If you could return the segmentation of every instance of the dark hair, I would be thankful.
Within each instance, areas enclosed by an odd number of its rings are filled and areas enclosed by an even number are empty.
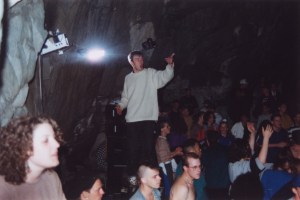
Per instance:
[[[106,182],[102,180],[106,178],[103,177],[102,179],[101,175],[93,172],[92,174],[82,177],[83,176],[77,177],[67,182],[68,186],[69,185],[68,189],[69,190],[65,189],[65,193],[68,198],[73,199],[80,199],[80,196],[83,191],[85,191],[89,192],[92,187],[97,179],[99,179],[102,183],[104,186],[104,182]]]
[[[213,112],[209,111],[205,112],[203,119],[204,117],[204,124],[208,124],[207,123],[211,115],[213,116],[214,120],[215,123],[215,116]]]
[[[256,174],[252,173],[247,173],[239,176],[236,179],[231,186],[230,193],[230,199],[233,200],[262,200],[264,195],[263,187],[261,182],[259,178]]]
[[[191,158],[195,159],[199,159],[200,160],[199,156],[195,153],[191,152],[187,153],[185,153],[183,157],[183,166],[189,167],[188,159]]]
[[[183,147],[183,153],[188,153],[190,149],[191,148],[192,148],[197,144],[198,144],[200,148],[200,146],[199,142],[195,139],[193,138],[189,138],[191,139],[188,139],[184,142]]]
[[[181,104],[179,108],[180,111],[187,109],[190,115],[191,115],[193,110],[192,109],[190,105],[188,104]]]
[[[157,124],[157,133],[160,135],[162,127],[163,129],[165,124],[169,124],[170,126],[170,123],[168,119],[169,118],[163,117],[159,117]]]
[[[276,117],[280,117],[281,119],[281,115],[278,113],[276,113],[271,116],[271,121],[273,121]]]
[[[281,101],[277,103],[277,107],[279,108],[280,106],[285,105],[287,107],[288,107],[287,103],[285,101]]]
[[[133,61],[133,57],[136,56],[142,56],[143,58],[143,53],[140,51],[133,51],[131,52],[130,52],[128,56],[128,60]]]
[[[220,137],[220,136],[219,132],[213,130],[209,130],[206,132],[206,136],[210,146],[213,146],[217,144]]]
[[[300,145],[300,128],[296,128],[292,129],[288,132],[289,141],[290,145],[289,143],[290,146],[296,145]]]
[[[239,116],[240,121],[243,117],[247,117],[245,118],[249,119],[249,114],[245,113],[241,113]]]
[[[229,129],[229,125],[227,121],[223,120],[220,122],[218,129],[219,128],[220,128],[222,124],[225,124]]]
[[[284,167],[287,164],[289,164],[290,168],[293,171],[291,172],[296,172],[296,170],[293,164],[293,157],[289,147],[284,147],[286,148],[281,149],[274,162],[273,169],[280,169],[285,170]]]
[[[203,116],[204,117],[205,112],[201,111],[197,113],[193,116],[193,123],[196,124],[198,123],[199,117]],[[203,119],[204,121],[204,118]]]
[[[237,140],[236,138],[230,147],[229,150],[229,162],[233,163],[238,161],[242,159],[243,158],[251,157],[251,151],[250,147],[249,142],[243,139],[237,138]]]
[[[139,163],[139,167],[142,166],[149,167],[147,168],[154,169],[159,169],[159,167],[154,161],[150,160],[144,160],[140,162]]]
[[[26,166],[26,162],[30,156],[27,152],[33,151],[33,133],[37,126],[44,123],[50,124],[53,129],[55,135],[55,139],[60,143],[62,143],[62,133],[56,122],[52,119],[48,117],[38,117],[26,116],[11,120],[6,126],[1,129],[0,138],[0,175],[3,175],[5,177],[5,181],[12,184],[18,185],[25,182],[25,180],[27,173]]]
[[[144,175],[145,171],[147,168],[150,169],[159,171],[159,166],[155,163],[153,161],[147,160],[143,160],[145,161],[140,162],[137,172],[136,172],[138,184],[141,184],[141,179]]]
[[[263,127],[265,129],[268,125],[272,126],[272,125],[271,121],[267,120],[263,120],[260,124],[257,130],[257,137],[263,137],[262,130]]]

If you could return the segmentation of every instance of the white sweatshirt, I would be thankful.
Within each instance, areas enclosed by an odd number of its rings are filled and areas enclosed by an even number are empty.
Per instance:
[[[127,113],[125,118],[127,122],[135,122],[139,121],[152,120],[156,121],[158,118],[159,112],[157,94],[157,89],[158,89],[164,86],[173,78],[174,74],[174,69],[173,65],[167,65],[165,70],[156,70],[152,68],[146,68],[139,72],[135,73],[132,72],[125,77],[124,86],[120,103],[121,108],[127,108]]]

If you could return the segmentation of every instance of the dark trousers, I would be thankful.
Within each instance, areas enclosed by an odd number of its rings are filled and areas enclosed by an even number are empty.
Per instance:
[[[156,122],[154,121],[141,121],[137,122],[133,122],[127,123],[126,131],[127,141],[127,147],[128,157],[126,158],[128,162],[127,163],[127,172],[128,176],[130,176],[135,175],[139,166],[140,162],[145,161],[143,160],[155,161],[154,141],[154,137],[156,126]]]
[[[227,188],[221,189],[216,189],[206,188],[207,195],[209,200],[229,200],[228,194],[228,190]]]
[[[166,199],[169,199],[170,191],[170,190],[172,186],[174,181],[173,178],[173,171],[171,163],[167,163],[169,164],[163,164],[165,165],[166,173],[167,174],[164,174],[162,168],[161,170],[163,175],[162,175],[164,186],[164,195]]]

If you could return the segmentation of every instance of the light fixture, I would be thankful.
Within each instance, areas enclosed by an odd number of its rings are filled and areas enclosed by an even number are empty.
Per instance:
[[[59,51],[59,54],[62,54],[62,50],[60,50],[69,46],[69,43],[67,38],[64,33],[60,33],[58,29],[55,33],[53,33],[50,31],[40,53],[42,55],[55,51]]]
[[[89,61],[93,62],[97,62],[102,60],[105,55],[105,51],[102,49],[97,48],[93,48],[88,50],[87,51],[85,55],[85,56]]]

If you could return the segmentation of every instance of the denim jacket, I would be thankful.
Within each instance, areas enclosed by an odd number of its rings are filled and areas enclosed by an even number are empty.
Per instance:
[[[141,192],[139,188],[129,200],[145,200],[145,198]],[[160,198],[161,195],[159,190],[157,189],[153,189],[154,199],[155,200],[161,200],[161,196]]]

